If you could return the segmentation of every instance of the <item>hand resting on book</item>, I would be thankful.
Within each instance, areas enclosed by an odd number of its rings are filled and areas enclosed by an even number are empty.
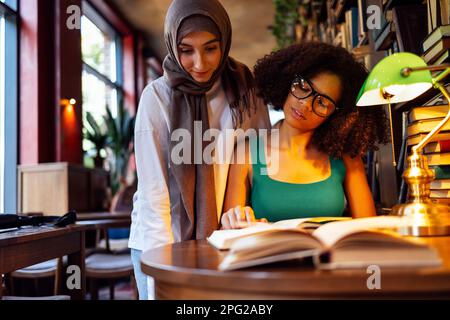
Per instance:
[[[267,219],[264,218],[260,219],[256,219],[254,212],[252,208],[248,206],[242,207],[244,206],[237,206],[230,209],[224,213],[221,218],[221,230],[234,229],[240,229],[255,225],[255,223],[268,223]]]

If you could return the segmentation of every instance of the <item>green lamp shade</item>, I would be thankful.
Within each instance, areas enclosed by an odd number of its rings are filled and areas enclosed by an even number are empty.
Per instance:
[[[402,75],[401,71],[406,68],[428,67],[423,59],[416,55],[407,52],[396,53],[385,58],[376,65],[370,73],[359,92],[357,100],[357,106],[363,106],[387,104],[388,100],[383,95],[383,91],[391,95],[390,102],[397,103],[411,100],[417,97],[432,87],[432,79],[431,72],[427,70],[411,72],[408,76]]]

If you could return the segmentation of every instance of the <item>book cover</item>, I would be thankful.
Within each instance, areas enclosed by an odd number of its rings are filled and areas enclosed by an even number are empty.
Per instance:
[[[441,25],[442,25],[440,11],[440,0],[427,0],[428,10],[428,15],[427,13],[428,20],[429,32]]]
[[[408,137],[419,134],[424,133],[428,133],[436,127],[443,119],[437,118],[438,119],[420,120],[416,121],[408,125],[407,132]],[[450,130],[450,121],[443,126],[441,130],[445,131],[446,130]]]
[[[431,48],[426,52],[424,53],[422,57],[428,64],[433,63],[439,58],[440,58],[443,53],[450,48],[450,39],[449,37],[445,37],[440,40]]]
[[[440,118],[443,119],[447,114],[449,110],[449,106],[447,105],[438,105],[434,106],[428,106],[416,107],[410,110],[408,118],[410,122],[413,122],[419,120],[423,120]]]
[[[430,184],[430,189],[437,190],[446,189],[450,189],[450,179],[434,179]]]
[[[450,152],[450,140],[443,140],[439,141],[433,142],[427,144],[423,149],[424,153],[427,154],[437,153],[444,152]]]
[[[450,22],[450,1],[446,0],[440,0],[441,18],[442,25],[443,24],[449,24]]]
[[[450,190],[446,189],[441,189],[437,190],[430,190],[430,198],[450,198]]]
[[[434,203],[441,204],[450,205],[450,198],[431,198],[431,201]]]
[[[435,166],[430,168],[433,169],[435,173],[435,179],[450,179],[450,166],[446,166],[443,165],[439,166]]]
[[[349,30],[349,35],[351,48],[355,48],[358,44],[359,43],[358,24],[358,8],[354,7],[351,7],[346,13],[346,24],[348,24]],[[347,12],[348,14],[348,19],[347,16]]]
[[[437,41],[443,37],[448,36],[450,36],[450,24],[446,25],[443,25],[436,28],[425,38],[422,45],[423,49],[424,52],[431,48]]]
[[[423,133],[421,134],[417,134],[410,137],[408,137],[407,141],[408,147],[418,144],[421,141],[426,137],[427,133]],[[441,131],[436,135],[432,137],[431,142],[435,141],[444,140],[449,140],[450,138],[450,132],[443,132]]]
[[[433,63],[433,65],[439,65],[447,62],[450,61],[449,56],[450,58],[450,50],[445,50]]]
[[[433,154],[429,154],[425,155],[428,161],[428,165],[430,166],[449,165],[450,165],[450,153],[435,153]]]

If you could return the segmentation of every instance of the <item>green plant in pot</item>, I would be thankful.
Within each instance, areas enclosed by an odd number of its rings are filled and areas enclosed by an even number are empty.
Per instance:
[[[107,159],[111,177],[111,184],[112,194],[115,195],[120,188],[126,186],[126,176],[130,157],[133,152],[134,126],[135,120],[134,116],[131,116],[124,106],[123,101],[121,101],[118,106],[117,116],[114,118],[109,108],[106,108],[107,111],[104,119],[107,130],[106,149],[108,155]]]
[[[104,158],[100,156],[102,149],[106,151],[107,168],[110,174],[110,180],[111,192],[113,196],[122,188],[127,187],[126,179],[128,164],[133,151],[134,128],[135,118],[125,109],[122,99],[118,106],[117,114],[115,117],[108,106],[106,106],[106,112],[102,118],[102,124],[96,121],[90,112],[86,113],[87,124],[84,131],[84,138],[90,141],[94,144],[95,154],[94,162],[96,167],[103,168]]]
[[[103,168],[105,158],[101,156],[101,151],[105,149],[107,141],[107,135],[106,131],[102,126],[98,124],[91,113],[87,111],[86,116],[87,125],[84,128],[83,132],[84,138],[90,141],[94,146],[89,152],[95,153],[94,162],[96,168]]]

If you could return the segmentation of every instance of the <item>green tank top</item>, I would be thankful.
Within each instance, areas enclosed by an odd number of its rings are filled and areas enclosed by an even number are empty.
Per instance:
[[[251,205],[255,213],[256,218],[266,218],[271,222],[275,222],[280,220],[311,217],[338,217],[343,215],[345,204],[345,197],[343,184],[346,171],[343,161],[339,159],[332,159],[330,156],[331,174],[327,179],[317,182],[305,184],[290,183],[278,181],[271,178],[266,174],[266,165],[264,147],[264,143],[259,139],[252,139],[251,144],[252,170],[253,168],[252,178]],[[259,147],[263,149],[259,153]]]

